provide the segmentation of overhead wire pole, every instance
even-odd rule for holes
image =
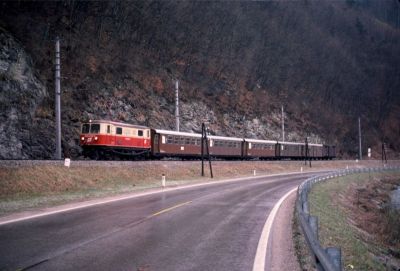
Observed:
[[[204,145],[206,145],[206,148],[209,162],[210,174],[212,179],[213,177],[213,173],[212,169],[211,158],[209,150],[207,134],[206,128],[204,122],[202,125],[202,132],[201,149],[202,169],[202,176],[204,176]]]
[[[359,138],[359,160],[362,160],[362,145],[361,130],[361,121],[359,116],[358,120],[358,124]]]
[[[176,80],[175,85],[175,111],[176,127],[176,131],[180,131],[179,114],[179,82],[180,81]]]
[[[312,167],[311,162],[311,157],[309,145],[308,138],[307,136],[305,139],[305,149],[304,153],[305,151],[304,159],[305,167],[307,164],[307,158],[309,161],[309,165],[310,169]]]
[[[281,108],[282,116],[282,142],[286,141],[285,140],[285,136],[284,125],[284,111],[283,104]]]
[[[55,119],[56,125],[56,146],[55,159],[61,160],[61,103],[60,76],[60,40],[58,36],[56,37],[55,52],[56,50],[55,68],[55,105],[56,121]]]
[[[382,142],[382,163],[386,164],[387,163],[387,159],[386,152],[385,144],[386,143]]]

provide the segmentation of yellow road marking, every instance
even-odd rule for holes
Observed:
[[[151,215],[150,217],[153,217],[164,213],[180,207],[188,204],[192,203],[192,201],[188,201],[188,202],[181,203],[179,204],[166,209],[164,209]]]

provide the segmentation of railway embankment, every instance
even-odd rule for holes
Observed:
[[[318,236],[322,247],[340,246],[342,250],[342,259],[344,270],[400,270],[400,210],[395,203],[395,193],[400,186],[400,171],[395,171],[377,173],[366,173],[343,176],[316,184],[312,189],[309,196],[310,215],[317,216],[319,220],[319,227]]]
[[[122,161],[71,161],[70,167],[65,167],[63,161],[16,160],[10,161],[0,160],[0,216],[16,212],[58,205],[71,202],[84,201],[95,198],[142,191],[148,189],[157,189],[161,187],[161,178],[164,173],[167,186],[177,186],[185,184],[214,181],[231,178],[265,175],[292,172],[304,172],[344,168],[367,167],[380,165],[380,161],[312,161],[312,168],[309,167],[309,163],[305,166],[303,161],[212,161],[214,179],[210,178],[208,163],[205,163],[205,177],[201,177],[201,161],[138,161],[134,162]],[[393,165],[399,162],[390,161]]]

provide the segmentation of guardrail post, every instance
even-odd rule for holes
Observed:
[[[309,214],[309,210],[308,201],[307,200],[303,202],[302,205],[303,212],[308,215]]]
[[[327,247],[325,250],[328,255],[331,259],[334,266],[337,271],[341,271],[342,269],[341,253],[341,249],[337,247]]]
[[[319,239],[318,230],[318,217],[314,216],[309,216],[308,219],[309,224],[317,240]]]

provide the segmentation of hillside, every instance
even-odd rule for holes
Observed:
[[[9,138],[10,134],[13,141],[3,140],[0,147],[0,158],[51,158],[54,150],[54,84],[53,65],[55,36],[61,36],[62,102],[64,145],[78,152],[77,144],[80,122],[92,118],[112,119],[167,129],[174,129],[174,80],[179,78],[181,85],[181,130],[198,132],[203,121],[209,122],[212,133],[220,135],[274,139],[280,139],[280,106],[285,106],[287,140],[303,141],[308,135],[312,142],[323,142],[337,145],[341,155],[354,157],[357,152],[357,118],[361,115],[364,139],[364,151],[368,146],[379,152],[383,137],[394,153],[399,153],[400,117],[400,5],[396,0],[378,1],[311,1],[279,2],[127,1],[0,2],[1,61],[10,65],[0,65],[1,92],[0,97],[0,138]],[[35,88],[7,67],[20,67],[23,61]],[[15,53],[18,57],[10,58]]]

